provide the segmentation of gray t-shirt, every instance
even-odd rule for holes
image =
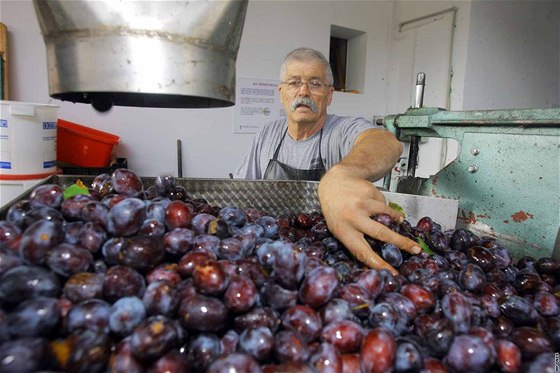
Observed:
[[[342,160],[351,150],[358,135],[365,130],[375,128],[371,122],[363,118],[343,117],[329,114],[323,128],[320,153],[327,170]],[[271,159],[287,128],[287,118],[267,123],[258,134],[254,137],[251,148],[244,157],[241,164],[234,173],[234,178],[245,179],[263,179],[268,163]],[[294,141],[287,133],[280,148],[277,160],[297,169],[316,169],[319,165],[319,149],[320,131],[305,140]]]

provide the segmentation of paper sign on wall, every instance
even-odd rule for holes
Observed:
[[[279,98],[278,85],[278,81],[274,80],[247,78],[237,78],[236,87],[236,95],[234,133],[256,133],[268,122],[276,120],[285,117],[285,112]]]

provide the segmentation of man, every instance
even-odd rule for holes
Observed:
[[[371,219],[373,215],[381,213],[389,214],[395,221],[402,221],[402,216],[387,206],[384,196],[372,183],[387,174],[397,161],[402,152],[402,145],[390,132],[376,128],[363,118],[338,117],[327,113],[327,107],[331,104],[334,90],[332,73],[329,63],[321,53],[309,48],[299,48],[288,54],[281,67],[279,93],[288,118],[266,124],[253,141],[252,147],[235,173],[235,178],[319,180],[318,193],[321,209],[331,233],[347,247],[357,259],[372,268],[385,268],[396,274],[396,270],[375,253],[364,238],[364,234],[385,242],[389,242],[410,253],[419,253],[420,249],[417,243],[394,232],[383,225]]]

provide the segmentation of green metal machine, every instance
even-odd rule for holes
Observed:
[[[466,228],[480,235],[496,237],[503,245],[508,247],[516,258],[528,255],[538,258],[548,256],[560,259],[560,108],[453,112],[437,108],[418,108],[409,108],[404,114],[384,117],[383,124],[402,141],[409,141],[423,137],[453,138],[459,142],[461,149],[458,158],[427,179],[416,178],[413,174],[401,179],[395,188],[399,192],[459,200],[457,228]],[[386,189],[395,187],[388,176],[384,182]]]

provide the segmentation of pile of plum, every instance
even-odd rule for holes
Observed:
[[[402,234],[426,242],[430,249],[414,256],[367,237],[372,248],[399,271],[399,275],[364,267],[331,235],[320,212],[275,216],[250,208],[210,205],[206,200],[192,197],[170,176],[156,177],[154,184],[145,188],[141,178],[127,169],[117,169],[111,174],[97,175],[84,194],[68,195],[57,184],[43,184],[8,208],[5,220],[0,221],[0,372],[231,372],[353,372],[555,372],[560,346],[560,265],[551,258],[524,257],[517,260],[495,239],[477,236],[466,230],[445,231],[427,216],[413,226],[407,221],[397,226],[384,214],[372,218]]]

